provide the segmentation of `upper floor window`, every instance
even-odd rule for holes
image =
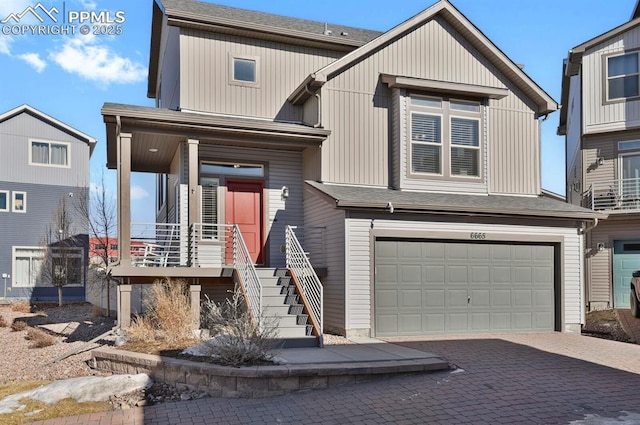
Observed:
[[[256,86],[259,84],[259,61],[257,57],[240,55],[230,55],[230,82],[235,85]]]
[[[69,167],[69,143],[51,142],[36,140],[30,140],[30,164],[37,165],[42,165],[60,167]]]
[[[436,176],[477,178],[481,177],[481,157],[480,152],[481,142],[480,138],[481,130],[481,106],[480,102],[453,99],[417,96],[410,96],[410,125],[411,129],[410,152],[410,173],[417,176],[422,175],[432,175]]]
[[[13,194],[13,203],[12,210],[13,212],[26,213],[26,211],[27,205],[26,207],[27,196],[26,192],[20,192],[14,191]]]
[[[639,85],[640,73],[638,52],[624,54],[626,55],[612,56],[607,58],[607,99],[611,100],[635,97],[640,95],[640,83]]]
[[[10,192],[2,190],[4,191],[0,191],[0,212],[8,212],[9,210],[9,193]]]

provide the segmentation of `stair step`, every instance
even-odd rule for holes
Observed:
[[[303,336],[299,337],[280,338],[272,340],[274,344],[277,348],[300,348],[319,347],[319,341],[317,337],[313,336]]]
[[[307,336],[306,331],[304,326],[295,326],[293,327],[277,326],[275,338],[281,339],[284,338],[298,338]]]
[[[296,319],[297,317],[296,323],[299,325],[307,325],[308,319],[309,316],[306,314],[300,314],[296,315]]]
[[[297,316],[287,314],[281,315],[271,314],[267,310],[264,315],[264,319],[267,326],[274,326],[286,328],[290,328],[299,327],[298,323]],[[303,332],[304,334],[304,327],[300,326]]]
[[[263,297],[272,296],[279,296],[284,300],[287,294],[285,289],[281,287],[277,286],[273,287],[264,287],[263,285],[262,289],[262,293]]]

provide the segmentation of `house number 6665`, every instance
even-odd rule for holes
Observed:
[[[485,240],[486,238],[486,233],[475,233],[475,232],[470,234],[470,238],[473,240]]]

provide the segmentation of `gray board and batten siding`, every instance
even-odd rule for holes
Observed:
[[[469,42],[465,39],[441,16],[437,16],[421,26],[366,57],[326,83],[322,90],[323,125],[333,131],[322,148],[322,181],[388,187],[394,179],[389,176],[388,140],[390,135],[399,135],[403,132],[390,131],[392,92],[378,80],[380,73],[392,75],[410,75],[416,78],[509,89],[508,95],[501,99],[490,99],[485,109],[488,153],[488,193],[496,193],[537,195],[540,191],[540,164],[539,127],[536,116],[537,106]],[[468,193],[465,183],[448,189]]]

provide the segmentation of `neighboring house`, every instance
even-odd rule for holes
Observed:
[[[89,159],[97,141],[83,133],[28,105],[23,105],[0,115],[0,248],[0,273],[11,276],[7,280],[7,298],[28,299],[35,301],[57,300],[57,290],[50,281],[55,272],[43,270],[44,258],[46,239],[56,241],[56,230],[53,220],[57,210],[65,203],[67,212],[72,217],[67,240],[72,240],[71,244],[57,242],[59,248],[52,249],[57,258],[52,261],[52,268],[60,267],[56,263],[63,261],[69,265],[72,284],[63,289],[64,300],[84,301],[87,258],[87,235],[82,233],[83,224],[73,207],[74,197],[86,196],[89,183]]]
[[[109,237],[101,236],[99,237],[89,237],[89,264],[98,267],[104,267],[105,263],[104,258],[108,258],[110,263],[118,261],[118,241],[116,237]],[[135,244],[132,240],[132,245],[136,245]]]
[[[541,193],[540,120],[556,110],[558,104],[448,1],[442,1],[384,33],[303,20],[185,0],[156,0],[153,9],[148,96],[157,100],[157,108],[106,103],[102,110],[107,129],[108,167],[118,169],[120,263],[111,272],[125,284],[120,285],[120,324],[127,326],[132,287],[164,276],[188,279],[193,296],[222,286],[230,274],[241,284],[253,314],[274,308],[275,293],[280,296],[279,304],[301,302],[316,335],[322,330],[353,336],[384,336],[437,334],[461,332],[579,331],[583,320],[582,231],[601,215]],[[130,174],[133,170],[158,174],[157,225],[146,226],[130,222]],[[296,290],[273,288],[272,276],[284,273],[267,269],[286,267],[297,283]],[[149,263],[130,255],[130,239],[143,240],[149,240]],[[296,242],[300,241],[314,269],[308,268]],[[314,289],[314,270],[321,277],[323,289]],[[290,322],[282,319],[281,330]]]
[[[608,214],[608,218],[586,233],[585,250],[586,307],[590,310],[609,308],[629,308],[631,272],[640,269],[640,57],[640,11],[637,5],[629,21],[570,50],[563,66],[562,105],[558,134],[566,136],[567,202]]]

